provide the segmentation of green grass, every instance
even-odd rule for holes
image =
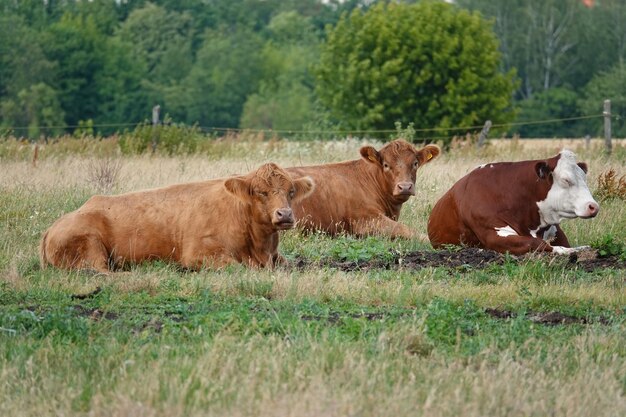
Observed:
[[[189,273],[162,262],[138,265],[126,271],[106,276],[39,268],[37,251],[40,234],[62,214],[78,207],[94,192],[87,182],[66,183],[71,157],[43,161],[37,170],[29,168],[28,158],[17,157],[1,162],[12,169],[0,172],[0,415],[25,416],[69,415],[86,416],[257,416],[381,415],[468,416],[593,416],[626,415],[626,270],[603,269],[587,272],[568,263],[568,257],[507,258],[501,265],[398,269],[373,268],[348,272],[329,266],[336,262],[386,261],[399,254],[431,249],[427,242],[342,236],[306,235],[293,231],[282,234],[280,251],[293,263],[306,259],[305,268],[288,267],[271,270],[251,270],[240,266]],[[624,254],[626,219],[623,201],[603,201],[599,217],[591,221],[575,220],[563,224],[573,244],[590,244],[609,255]],[[169,181],[188,180],[200,176],[223,175],[237,168],[243,150],[235,146],[219,169],[200,159],[124,159],[126,180],[157,172]],[[434,171],[423,171],[417,196],[406,205],[400,221],[424,231],[430,207],[452,179],[445,177],[451,170],[473,166],[480,160],[451,155]],[[313,147],[310,143],[287,144],[283,163],[293,163]],[[596,160],[590,166],[598,172],[621,161]]]

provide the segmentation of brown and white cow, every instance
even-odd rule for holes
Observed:
[[[394,237],[412,238],[418,235],[406,226],[397,222],[403,204],[415,193],[416,170],[441,154],[437,145],[428,145],[421,149],[416,149],[412,144],[400,139],[388,143],[379,150],[367,145],[360,149],[360,159],[322,165],[286,168],[290,174],[296,176],[310,176],[316,182],[316,187],[310,198],[294,203],[293,209],[298,220],[298,227],[308,231],[319,230],[332,235],[343,232],[360,236],[378,234]]]
[[[290,204],[308,196],[314,188],[311,178],[293,179],[288,173],[273,163],[269,163],[246,175],[177,185],[114,196],[94,196],[78,209],[61,217],[44,233],[40,246],[40,257],[43,268],[48,264],[67,269],[94,269],[105,273],[113,267],[149,260],[160,259],[176,262],[186,268],[196,269],[204,265],[217,268],[233,263],[241,263],[254,267],[272,266],[284,259],[278,254],[279,230],[293,228],[295,221]]]
[[[563,219],[578,218],[592,218],[598,214],[599,206],[592,196],[586,184],[587,164],[577,163],[575,153],[564,149],[560,154],[549,159],[485,164],[475,169],[453,185],[434,206],[428,222],[428,233],[432,246],[437,248],[447,244],[475,246],[515,254],[522,254],[533,251],[543,251],[565,254],[577,251],[586,247],[571,248],[568,240],[559,224]]]

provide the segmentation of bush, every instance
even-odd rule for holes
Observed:
[[[601,200],[619,199],[626,200],[626,175],[618,176],[614,169],[610,168],[608,171],[601,173],[598,177],[598,187],[596,191],[597,197]]]
[[[119,144],[121,152],[126,155],[135,155],[153,151],[153,140],[156,145],[154,151],[165,152],[168,156],[194,153],[200,140],[204,139],[204,136],[197,126],[189,126],[170,124],[159,125],[155,127],[147,123],[141,123],[133,131],[122,134],[119,140]]]

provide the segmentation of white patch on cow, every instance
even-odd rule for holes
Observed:
[[[581,246],[570,248],[565,247],[561,246],[552,246],[553,250],[554,253],[559,254],[570,254],[578,252],[589,249],[591,247],[587,246]]]
[[[498,236],[505,237],[514,236],[518,236],[518,233],[510,226],[505,226],[507,227],[503,227],[497,228],[499,227],[493,228],[495,229]]]
[[[590,205],[595,205],[596,209],[599,205],[593,198],[586,184],[586,176],[583,170],[577,164],[575,155],[572,151],[564,150],[561,153],[555,169],[552,173],[553,179],[553,183],[545,199],[537,203],[541,220],[540,228],[552,224],[558,224],[564,219],[580,217],[590,217],[589,209]]]
[[[569,248],[561,246],[553,246],[553,253],[564,255],[562,254],[570,254],[576,252],[576,248]]]
[[[551,240],[555,238],[556,237],[557,229],[555,225],[551,225],[543,234],[543,239],[546,240]]]
[[[542,236],[541,238],[545,240],[550,240],[556,237],[557,229],[555,225],[551,225],[548,229],[544,231]],[[532,230],[534,229],[529,230],[530,235],[534,238],[538,238],[538,233],[541,228],[541,226],[536,229]]]

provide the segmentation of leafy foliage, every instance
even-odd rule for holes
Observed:
[[[592,243],[592,247],[596,248],[598,251],[600,256],[619,256],[626,261],[626,242],[619,241],[611,234],[606,234],[598,240]]]
[[[177,155],[193,153],[196,149],[199,141],[204,138],[201,133],[200,129],[195,126],[191,127],[173,124],[157,125],[156,127],[149,124],[141,123],[133,131],[124,133],[119,139],[120,150],[126,155],[141,154],[152,150],[155,144],[155,150],[163,151],[169,155]]]
[[[344,236],[334,241],[333,245],[330,249],[330,254],[333,258],[345,261],[357,262],[364,261],[369,261],[373,259],[388,259],[390,254],[390,250],[388,242],[377,237],[372,236],[362,239],[355,238],[350,236]]]
[[[585,87],[583,91],[584,95],[579,104],[582,111],[588,114],[599,114],[602,110],[602,104],[605,99],[611,99],[611,113],[615,115],[621,115],[626,114],[626,65],[620,63],[616,65],[608,71],[597,74]],[[612,119],[612,132],[614,136],[623,137],[626,133],[626,120],[622,117],[617,117]],[[601,124],[597,123],[593,127],[593,133],[601,133],[603,128]]]
[[[438,127],[469,126],[490,119],[496,123],[512,120],[511,99],[514,85],[513,73],[501,74],[498,70],[500,55],[497,49],[497,40],[486,22],[479,16],[443,3],[426,2],[417,4],[379,4],[364,13],[357,9],[340,20],[335,28],[329,30],[327,43],[322,47],[320,64],[317,68],[317,89],[321,99],[328,106],[335,117],[351,129],[388,129],[397,121],[407,124],[413,121],[421,126]]]
[[[78,1],[0,0],[0,124],[5,132],[34,139],[44,135],[71,133],[82,122],[92,119],[94,134],[108,135],[144,120],[156,103],[178,123],[227,128],[271,129],[289,137],[337,138],[345,128],[392,130],[394,123],[413,124],[418,128],[441,128],[438,137],[463,136],[468,132],[446,128],[512,121],[516,117],[514,109],[519,105],[521,122],[600,114],[603,99],[612,99],[614,115],[623,115],[623,70],[619,67],[626,58],[626,26],[622,24],[626,3],[620,0],[603,0],[588,8],[579,0],[523,1],[457,0],[453,3],[371,0],[184,0]],[[526,136],[575,136],[600,133],[603,125],[599,117],[588,120],[531,124],[507,131]],[[623,118],[615,117],[613,127],[614,136],[625,136]]]
[[[560,119],[571,118],[579,115],[578,104],[578,94],[574,91],[565,87],[557,87],[550,89],[538,92],[531,97],[520,102],[519,123],[528,122],[531,124],[523,125],[513,130],[522,137],[548,137],[552,136],[555,129],[555,124],[532,124],[532,122],[550,119]],[[572,137],[581,136],[581,125],[575,121],[567,121],[557,124],[559,134],[568,137]]]

